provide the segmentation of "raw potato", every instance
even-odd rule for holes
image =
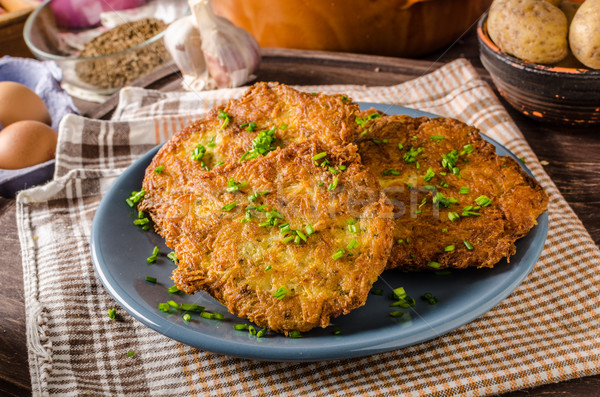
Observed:
[[[600,0],[587,0],[578,9],[574,17],[570,27],[569,38],[571,50],[575,57],[581,62],[587,66],[594,69],[600,69]]]
[[[487,24],[488,32],[491,38],[500,49],[521,59],[535,63],[548,64],[556,63],[565,58],[568,52],[567,33],[567,19],[561,10],[545,0],[495,0],[490,9]]]

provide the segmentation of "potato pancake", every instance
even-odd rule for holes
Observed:
[[[147,193],[139,208],[149,212],[154,219],[157,209],[164,212],[162,222],[156,224],[156,229],[175,252],[179,262],[172,277],[178,288],[190,294],[204,290],[226,306],[231,313],[248,319],[263,327],[287,334],[291,331],[307,331],[316,326],[326,327],[332,317],[347,313],[365,303],[370,289],[386,265],[392,243],[393,223],[388,199],[381,193],[377,179],[361,163],[354,144],[331,149],[317,140],[307,140],[247,162],[236,162],[188,177],[188,185],[176,194],[163,195],[163,191],[153,189],[157,180],[166,176],[170,164],[158,175],[150,168],[143,183]]]
[[[308,140],[317,141],[326,150],[355,141],[357,132],[355,121],[359,106],[344,95],[332,95],[304,93],[282,84],[274,83],[257,83],[249,88],[240,98],[231,100],[226,104],[213,109],[198,121],[192,123],[177,133],[165,143],[154,158],[149,168],[153,170],[161,166],[164,170],[160,178],[149,178],[150,187],[153,191],[164,190],[163,195],[174,194],[198,175],[233,162],[245,162],[264,155],[275,148],[285,148],[291,144]],[[161,222],[163,211],[156,210],[154,222]]]
[[[547,209],[548,198],[536,181],[525,173],[513,158],[496,155],[494,146],[481,138],[477,129],[454,119],[399,116],[367,116],[375,112],[371,111],[363,114],[362,132],[358,144],[362,161],[379,179],[380,185],[394,207],[394,244],[387,267],[405,270],[432,270],[449,268],[492,267],[504,257],[508,258],[516,252],[515,241],[526,235],[536,223],[537,217]]]

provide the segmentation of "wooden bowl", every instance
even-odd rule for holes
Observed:
[[[534,119],[547,122],[574,125],[594,125],[600,123],[600,70],[591,70],[582,65],[578,67],[550,66],[532,63],[517,58],[501,51],[488,36],[486,23],[487,19],[487,14],[479,21],[477,31],[480,53],[480,58],[483,65],[490,74],[494,83],[500,94],[509,104],[522,113]],[[573,59],[572,64],[578,63]]]
[[[215,12],[250,32],[262,47],[277,47],[315,50],[338,51],[406,57],[416,57],[439,49],[451,43],[468,30],[489,6],[493,0],[333,0],[309,2],[305,0],[283,0],[279,1],[265,0],[211,0]]]

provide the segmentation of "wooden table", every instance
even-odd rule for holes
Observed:
[[[458,57],[464,57],[470,60],[483,78],[491,83],[489,76],[479,61],[475,31],[471,30],[448,49],[418,60],[349,54],[323,53],[303,51],[268,49],[264,50],[262,63],[257,75],[259,80],[271,80],[289,84],[323,84],[344,83],[374,85],[393,85],[423,75]],[[600,126],[586,129],[542,124],[529,119],[513,110],[507,103],[503,103],[525,136],[552,179],[587,228],[596,244],[600,244],[600,138]],[[0,325],[0,395],[26,396],[31,394],[30,380],[27,361],[24,303],[20,247],[16,229],[14,200],[0,198],[0,222],[2,229],[0,236],[0,250],[3,254],[0,264],[0,310],[2,314]],[[593,376],[506,394],[511,397],[524,396],[596,396],[600,387],[600,376]],[[170,91],[179,89],[178,77],[165,68],[139,81],[135,85]],[[117,101],[115,96],[102,105],[76,100],[76,104],[85,116],[97,118],[108,118]]]

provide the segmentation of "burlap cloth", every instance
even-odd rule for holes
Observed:
[[[17,214],[24,273],[28,353],[34,395],[56,394],[77,396],[86,395],[324,395],[489,395],[598,373],[600,366],[600,308],[598,304],[600,251],[546,173],[489,86],[481,80],[468,62],[460,59],[416,80],[392,87],[336,86],[299,87],[304,90],[346,94],[355,100],[404,105],[458,119],[474,125],[524,159],[550,197],[548,238],[540,259],[524,282],[506,299],[480,318],[450,333],[424,343],[383,354],[338,361],[307,363],[270,363],[223,356],[182,345],[148,328],[121,310],[122,321],[112,321],[106,311],[116,305],[95,274],[90,255],[90,232],[94,213],[109,185],[137,158],[214,105],[241,94],[244,89],[169,94],[133,88],[123,89],[112,121],[97,121],[70,114],[61,123],[54,181],[19,193],[17,200]],[[133,349],[135,357],[126,356]]]

